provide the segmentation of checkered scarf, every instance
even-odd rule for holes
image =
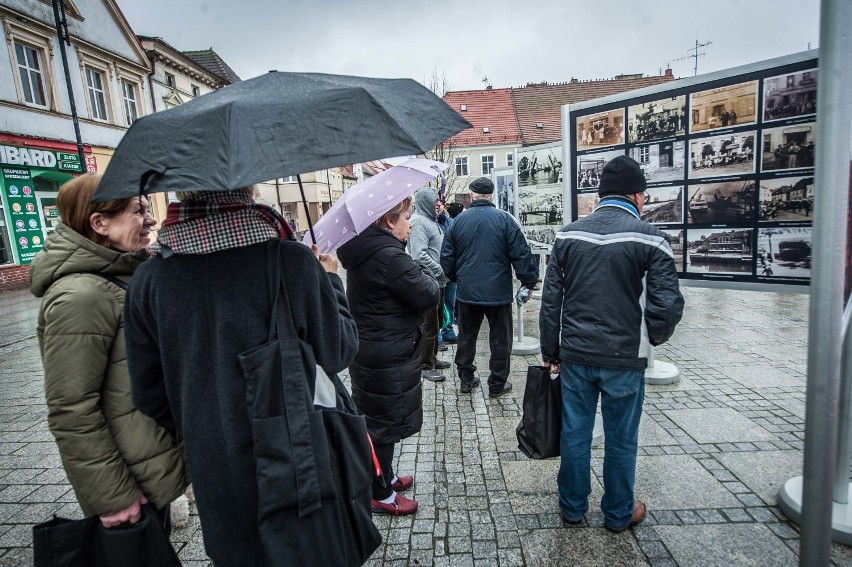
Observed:
[[[158,234],[158,244],[176,254],[207,254],[228,249],[245,247],[275,238],[294,239],[293,231],[286,221],[274,210],[264,205],[256,204],[251,196],[242,191],[223,191],[219,192],[202,192],[189,200],[168,205],[167,216]]]

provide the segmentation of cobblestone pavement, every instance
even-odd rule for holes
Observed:
[[[649,508],[646,523],[616,536],[604,530],[597,504],[601,495],[602,447],[593,450],[593,489],[587,522],[572,528],[560,527],[555,480],[559,460],[531,461],[518,451],[514,430],[520,420],[526,367],[539,361],[536,356],[512,357],[513,393],[492,401],[480,386],[471,394],[460,394],[454,369],[443,383],[424,382],[424,427],[420,434],[401,443],[397,471],[416,475],[413,495],[421,505],[415,516],[374,518],[385,540],[367,564],[372,566],[435,565],[651,565],[655,567],[707,565],[796,565],[800,534],[775,505],[778,489],[788,478],[801,474],[807,334],[807,295],[685,288],[687,307],[684,319],[671,342],[657,350],[658,358],[674,363],[682,372],[682,381],[672,386],[648,386],[641,428],[636,489]],[[56,514],[80,517],[45,420],[40,362],[34,331],[38,303],[26,292],[0,293],[0,566],[31,565],[31,525]],[[185,565],[207,565],[197,515],[188,528],[175,531],[172,539]],[[483,332],[476,361],[484,384],[487,373],[487,340]],[[852,549],[835,544],[832,563],[852,566]],[[536,301],[524,316],[530,331],[538,329]],[[442,358],[451,360],[452,348]]]

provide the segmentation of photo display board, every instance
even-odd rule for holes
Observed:
[[[570,175],[567,185],[573,221],[591,214],[598,202],[597,189],[603,166],[616,156],[625,154],[638,161],[648,181],[642,218],[660,228],[671,242],[680,278],[692,280],[745,282],[805,286],[809,285],[812,242],[817,85],[817,60],[813,51],[701,77],[680,80],[635,92],[564,107],[563,130]]]
[[[565,195],[563,173],[563,148],[560,142],[517,148],[515,158],[518,186],[516,215],[526,239],[536,245],[552,245],[556,233],[570,221],[564,217],[566,209],[564,201]]]

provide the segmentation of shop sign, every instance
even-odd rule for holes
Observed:
[[[25,147],[6,145],[0,145],[0,165],[24,166],[42,169],[69,172],[83,172],[79,154]]]
[[[35,256],[43,247],[44,232],[33,183],[29,170],[24,168],[2,167],[3,190],[0,194],[6,214],[13,255],[16,263],[23,265],[31,262]]]

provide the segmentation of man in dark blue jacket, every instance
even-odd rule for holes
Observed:
[[[489,397],[498,397],[512,390],[512,384],[507,381],[512,347],[512,304],[513,298],[512,267],[523,286],[534,288],[538,280],[538,265],[515,218],[496,208],[493,202],[494,184],[484,176],[472,182],[469,187],[472,199],[469,209],[454,219],[452,229],[444,238],[441,255],[441,265],[448,279],[457,283],[458,323],[459,329],[457,353],[455,359],[460,381],[460,392],[467,393],[479,384],[475,365],[476,343],[483,318],[487,318],[489,326],[490,360]]]
[[[545,277],[540,314],[540,336],[543,361],[553,374],[560,374],[563,403],[561,443],[561,465],[557,479],[561,517],[565,524],[579,524],[589,507],[591,441],[599,395],[606,439],[603,469],[604,493],[601,504],[606,529],[618,533],[645,519],[645,504],[634,498],[635,470],[639,426],[644,394],[644,376],[650,346],[668,341],[681,317],[684,304],[680,291],[672,250],[661,230],[641,220],[646,182],[639,164],[627,156],[620,156],[607,163],[601,174],[599,189],[600,202],[592,214],[563,228],[556,236]]]

